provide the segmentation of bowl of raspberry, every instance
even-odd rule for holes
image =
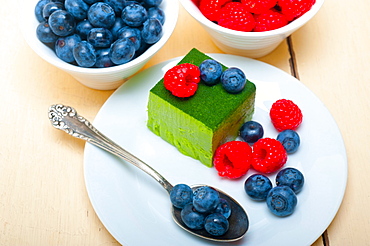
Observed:
[[[137,72],[160,50],[170,37],[177,23],[179,6],[177,1],[169,0],[144,0],[140,1],[118,0],[32,0],[23,2],[21,12],[23,21],[21,27],[24,37],[31,48],[43,59],[73,76],[77,81],[90,88],[101,90],[112,90],[120,86],[124,81]]]
[[[262,57],[273,51],[283,40],[305,24],[316,15],[325,0],[180,0],[181,4],[194,19],[199,22],[204,29],[208,32],[213,41],[222,51],[226,53],[254,58]]]

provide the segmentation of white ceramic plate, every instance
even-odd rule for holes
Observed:
[[[301,146],[297,152],[289,156],[286,166],[297,167],[305,176],[305,186],[298,196],[298,205],[293,215],[285,218],[276,217],[269,212],[265,203],[252,201],[244,191],[244,180],[254,171],[249,171],[246,177],[239,180],[231,180],[220,178],[214,168],[207,168],[198,161],[180,154],[175,148],[148,130],[146,126],[147,114],[146,108],[149,90],[163,76],[164,72],[178,62],[179,58],[154,66],[136,75],[117,90],[105,103],[92,123],[106,135],[126,149],[153,167],[174,185],[178,183],[197,184],[209,184],[227,192],[243,205],[249,216],[250,228],[245,237],[232,245],[310,245],[321,235],[331,222],[339,208],[345,191],[347,176],[347,163],[346,152],[340,132],[334,120],[322,102],[300,82],[288,74],[265,63],[243,57],[221,54],[209,54],[214,58],[227,66],[236,66],[244,70],[249,80],[253,81],[257,87],[256,109],[253,119],[262,123],[265,130],[265,137],[277,137],[277,131],[273,129],[267,112],[274,101],[281,98],[291,99],[302,108],[304,119],[298,131],[301,137]],[[84,158],[86,187],[93,206],[102,223],[118,242],[125,246],[138,245],[214,245],[215,243],[192,236],[181,229],[172,221],[169,197],[164,189],[153,179],[135,167],[94,146],[86,144]],[[269,176],[274,180],[275,174]]]

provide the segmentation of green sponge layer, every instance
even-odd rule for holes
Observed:
[[[220,83],[214,86],[207,86],[201,80],[195,95],[184,99],[173,96],[163,85],[163,78],[150,90],[148,106],[148,120],[147,125],[150,130],[168,142],[177,147],[180,152],[199,160],[207,166],[211,167],[214,152],[219,145],[227,141],[235,139],[239,129],[243,122],[251,119],[254,111],[254,105],[256,86],[248,80],[243,91],[238,94],[230,94],[225,91]],[[196,49],[192,49],[178,64],[189,63],[199,66],[205,59],[213,59]],[[224,70],[228,68],[223,65]]]

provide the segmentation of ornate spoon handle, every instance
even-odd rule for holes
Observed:
[[[161,175],[155,170],[147,164],[135,156],[125,150],[117,144],[104,135],[99,131],[87,120],[83,117],[77,114],[76,110],[72,107],[66,106],[59,104],[50,106],[48,116],[49,114],[49,119],[54,127],[58,129],[62,130],[74,137],[82,139],[115,155],[134,165],[142,170],[151,176],[164,187],[169,194],[173,186]]]

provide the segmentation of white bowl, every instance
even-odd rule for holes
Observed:
[[[283,40],[310,20],[319,10],[325,0],[316,0],[316,2],[311,9],[302,16],[283,27],[275,30],[263,32],[244,32],[228,29],[220,26],[209,20],[203,15],[195,4],[190,0],[180,0],[181,4],[194,19],[199,22],[210,35],[215,44],[224,52],[229,54],[238,55],[254,58],[258,58],[266,55],[273,51]]]
[[[94,89],[105,90],[117,89],[126,79],[134,74],[144,66],[152,56],[158,52],[169,39],[176,25],[178,17],[179,5],[177,0],[163,0],[160,6],[165,13],[165,22],[163,26],[163,35],[161,39],[147,50],[141,55],[135,59],[125,64],[106,68],[84,68],[69,64],[59,59],[52,50],[38,40],[36,36],[36,30],[38,23],[34,14],[34,9],[38,0],[24,0],[21,5],[22,9],[20,12],[21,16],[19,25],[28,44],[39,56],[51,64],[63,70],[73,76],[77,80],[84,85]]]

